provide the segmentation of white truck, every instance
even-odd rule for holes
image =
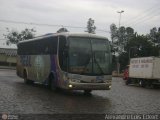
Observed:
[[[132,58],[130,59],[129,72],[129,77],[127,81],[126,80],[126,84],[137,84],[143,87],[156,87],[160,85],[160,57],[141,57],[139,58]]]

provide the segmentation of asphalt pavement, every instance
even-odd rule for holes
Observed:
[[[113,78],[112,82],[112,86],[111,90],[102,90],[92,91],[92,95],[84,95],[83,91],[69,91],[61,90],[57,92],[51,91],[42,85],[27,85],[23,83],[23,79],[19,78],[16,74],[15,70],[4,69],[0,69],[0,113],[28,115],[30,114],[34,115],[39,114],[51,114],[49,115],[56,114],[57,116],[60,114],[67,115],[72,114],[76,115],[83,114],[93,116],[91,115],[108,114],[160,114],[160,89],[149,89],[140,87],[132,86],[126,86],[124,81],[120,78]]]

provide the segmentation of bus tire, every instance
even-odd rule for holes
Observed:
[[[24,78],[23,76],[24,80],[24,83],[27,84],[33,84],[34,82],[33,81],[28,79],[26,70],[24,70]]]
[[[53,91],[56,91],[57,89],[55,83],[55,79],[53,75],[51,74],[49,77],[49,89]]]
[[[84,90],[84,94],[91,94],[92,90]]]

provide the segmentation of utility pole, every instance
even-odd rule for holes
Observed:
[[[119,27],[120,29],[121,19],[121,14],[125,11],[121,10],[122,11],[118,11],[116,12],[120,14],[119,19]]]
[[[118,50],[117,63],[117,71],[119,76],[120,71],[120,67],[119,58],[119,53],[120,55],[119,51],[119,47],[120,43],[119,45],[120,37],[120,33],[119,29],[120,31],[121,19],[121,15],[124,11],[122,11],[124,10],[118,11],[116,12],[120,14],[119,17],[119,22],[118,35]]]

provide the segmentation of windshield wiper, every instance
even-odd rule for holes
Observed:
[[[104,72],[101,67],[99,63],[96,59],[95,57],[95,53],[94,51],[93,58],[94,60],[101,72],[101,74],[104,74]]]
[[[85,64],[83,69],[85,70],[80,73],[83,74],[84,74],[90,62],[91,58],[90,56],[86,62],[86,66]]]

